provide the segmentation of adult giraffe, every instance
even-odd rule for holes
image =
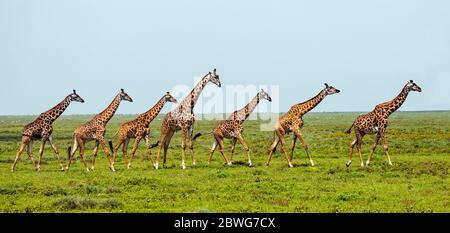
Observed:
[[[351,133],[352,128],[355,128],[355,132],[356,138],[352,142],[350,146],[350,153],[349,160],[346,164],[348,168],[352,162],[353,149],[356,144],[358,151],[360,157],[361,167],[364,167],[364,164],[361,149],[361,145],[363,137],[367,134],[376,134],[376,137],[367,161],[365,166],[368,166],[370,162],[372,156],[381,138],[384,140],[384,148],[388,161],[389,165],[393,165],[392,164],[388,150],[387,140],[385,135],[388,124],[388,117],[399,108],[405,101],[408,95],[411,91],[421,92],[423,90],[411,79],[402,89],[399,95],[392,100],[384,103],[377,105],[373,111],[368,113],[364,115],[358,116],[355,121],[347,132],[347,133]]]
[[[32,161],[33,165],[37,171],[40,171],[40,165],[43,153],[44,147],[46,142],[49,141],[53,150],[55,153],[57,158],[60,165],[61,170],[65,170],[61,162],[59,153],[57,148],[53,141],[52,135],[53,129],[52,125],[55,120],[58,119],[70,104],[72,101],[84,103],[84,101],[76,92],[76,90],[73,90],[73,93],[71,93],[55,106],[49,110],[40,114],[38,118],[34,121],[23,128],[21,145],[16,155],[16,157],[11,167],[11,171],[14,172],[17,163],[25,147],[28,147],[27,150],[29,157]],[[36,166],[34,159],[32,155],[32,145],[34,139],[41,139],[41,144],[39,154],[39,160]]]
[[[224,121],[220,123],[212,130],[211,134],[213,134],[215,140],[212,147],[210,151],[209,162],[210,163],[213,155],[218,145],[222,156],[227,164],[230,165],[233,163],[233,159],[236,142],[239,141],[242,145],[247,153],[248,159],[248,164],[251,168],[252,164],[249,148],[245,142],[242,135],[243,131],[243,125],[246,120],[250,115],[263,98],[271,102],[272,98],[264,90],[260,90],[256,95],[246,106],[241,109],[234,112]],[[225,137],[232,140],[230,161],[229,162],[224,152],[224,141]],[[199,133],[195,135],[194,140],[203,134]]]
[[[113,158],[111,168],[114,172],[114,165],[116,156],[121,145],[123,144],[123,151],[124,161],[128,169],[131,167],[132,161],[139,144],[142,139],[145,139],[146,146],[149,158],[153,162],[151,155],[149,138],[151,129],[149,126],[152,121],[156,118],[167,102],[177,103],[177,101],[168,91],[155,105],[146,112],[141,114],[135,119],[131,121],[125,123],[121,125],[117,133],[118,137],[117,145],[113,148],[112,141],[109,141],[110,148],[113,153]],[[135,138],[134,146],[133,147],[131,156],[128,162],[127,156],[127,152],[128,144],[131,138]]]
[[[104,136],[106,131],[106,126],[109,121],[114,115],[120,104],[122,100],[126,101],[133,102],[132,98],[122,89],[116,96],[111,103],[105,110],[98,114],[94,116],[92,120],[81,126],[77,128],[74,132],[74,142],[73,147],[68,148],[69,157],[69,161],[66,170],[69,169],[74,155],[78,148],[80,149],[79,152],[81,158],[84,164],[86,171],[90,171],[84,158],[85,145],[86,141],[95,140],[95,145],[93,155],[94,155],[91,169],[94,170],[95,166],[95,162],[98,150],[98,146],[101,145],[103,150],[107,157],[109,161],[109,165],[111,170],[115,169],[112,166],[109,153]]]
[[[314,166],[314,163],[309,153],[307,144],[304,139],[300,130],[304,123],[302,117],[307,113],[316,107],[326,96],[335,94],[341,91],[325,83],[325,88],[320,91],[316,96],[305,102],[294,105],[287,113],[280,117],[275,126],[275,132],[276,136],[274,141],[269,152],[268,160],[266,164],[268,167],[271,161],[272,156],[278,144],[281,143],[281,147],[290,168],[293,167],[292,163],[293,155],[297,139],[300,139],[301,142],[312,166]],[[294,133],[291,152],[291,158],[289,158],[287,154],[284,146],[285,142],[284,136],[292,132]]]
[[[161,134],[159,142],[158,141],[159,146],[155,164],[154,165],[155,169],[158,169],[159,156],[162,148],[164,149],[163,166],[165,166],[168,147],[175,132],[181,130],[182,136],[182,161],[181,165],[182,169],[186,169],[185,160],[186,136],[188,136],[190,141],[190,148],[192,161],[193,165],[196,165],[193,147],[193,129],[195,121],[194,108],[199,96],[206,85],[210,82],[220,87],[222,86],[215,68],[212,72],[208,72],[193,89],[188,96],[181,101],[174,110],[170,111],[165,117],[162,124]]]

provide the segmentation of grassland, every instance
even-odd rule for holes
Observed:
[[[68,173],[59,171],[55,156],[47,145],[41,172],[35,172],[27,155],[23,155],[14,174],[9,170],[19,144],[21,127],[35,118],[33,117],[0,117],[0,212],[450,212],[450,181],[449,177],[450,153],[450,112],[418,112],[414,113],[396,113],[391,116],[388,132],[388,138],[394,166],[389,168],[381,146],[377,150],[370,168],[358,168],[358,158],[354,159],[353,166],[348,170],[345,165],[348,158],[348,148],[353,136],[343,133],[352,123],[357,113],[311,113],[306,116],[303,132],[317,166],[310,167],[300,144],[295,152],[295,168],[289,170],[278,149],[269,168],[264,166],[268,148],[273,138],[273,132],[260,132],[258,120],[246,122],[245,138],[251,149],[255,166],[251,168],[245,166],[246,157],[240,145],[236,149],[237,164],[230,167],[225,166],[218,151],[211,166],[206,163],[212,138],[207,136],[198,139],[195,147],[198,164],[193,168],[189,162],[185,172],[180,169],[181,152],[179,132],[172,141],[168,157],[168,167],[155,171],[147,159],[137,156],[131,170],[126,170],[120,154],[116,163],[116,174],[109,171],[106,158],[102,152],[98,155],[96,170],[89,173],[83,172],[82,163],[78,160]],[[62,116],[54,125],[54,138],[63,157],[67,160],[66,149],[72,142],[72,132],[79,125],[87,120],[90,116]],[[108,126],[107,137],[111,138],[120,124],[134,116],[115,116]],[[197,121],[196,132],[207,132],[217,123],[213,121]],[[161,118],[152,122],[152,143],[159,135]],[[366,157],[374,138],[366,136],[363,148]],[[87,158],[92,159],[92,141],[88,146]],[[36,158],[39,144],[35,142],[33,154]],[[139,149],[145,152],[143,143]]]

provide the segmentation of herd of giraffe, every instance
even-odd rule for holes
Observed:
[[[182,169],[186,169],[185,155],[187,139],[189,139],[189,148],[192,161],[192,165],[196,165],[194,150],[194,140],[203,135],[199,133],[193,136],[195,117],[193,109],[203,89],[208,83],[212,83],[221,88],[221,82],[215,68],[214,70],[206,74],[187,96],[173,110],[166,114],[162,124],[161,133],[158,143],[150,145],[150,124],[161,111],[167,102],[177,103],[176,99],[167,91],[154,106],[131,121],[122,124],[117,133],[117,142],[114,147],[112,141],[108,141],[109,147],[112,153],[112,158],[107,146],[107,142],[105,138],[106,126],[115,113],[122,101],[133,102],[132,98],[122,89],[114,98],[108,107],[85,124],[75,130],[73,136],[74,142],[73,146],[68,148],[68,164],[64,167],[61,161],[60,155],[52,137],[52,124],[62,114],[72,101],[84,103],[83,99],[77,94],[75,90],[54,107],[43,113],[33,122],[25,126],[22,132],[22,141],[10,170],[14,172],[21,155],[25,149],[36,170],[40,172],[40,166],[45,145],[47,140],[56,155],[61,171],[68,171],[77,150],[86,171],[94,170],[98,147],[101,146],[109,162],[110,171],[116,171],[114,165],[116,156],[121,146],[125,164],[127,168],[131,168],[132,161],[141,140],[145,140],[148,157],[156,170],[159,166],[159,156],[163,148],[163,166],[165,166],[169,144],[175,132],[181,131]],[[410,80],[393,100],[377,105],[373,111],[364,115],[358,116],[347,132],[350,133],[353,127],[355,134],[355,138],[350,145],[350,154],[347,166],[348,168],[352,162],[353,149],[356,144],[362,167],[369,165],[372,156],[380,140],[383,140],[385,152],[390,166],[392,165],[385,135],[388,122],[388,117],[402,105],[411,91],[422,92],[421,88],[411,80]],[[274,132],[275,138],[270,148],[266,165],[268,166],[279,143],[284,154],[289,167],[293,167],[292,161],[297,139],[301,142],[312,166],[315,166],[302,134],[301,129],[304,123],[302,117],[317,106],[326,96],[341,93],[335,87],[325,84],[318,94],[309,100],[292,106],[288,112],[280,117],[275,126]],[[245,107],[232,113],[227,119],[219,123],[209,134],[213,135],[214,141],[209,154],[209,164],[217,147],[219,147],[222,156],[226,164],[231,165],[233,161],[234,149],[238,140],[248,155],[248,165],[253,166],[250,154],[250,150],[243,137],[243,124],[263,98],[271,103],[272,98],[262,89]],[[375,134],[376,138],[366,163],[364,163],[361,151],[362,138],[367,134]],[[85,144],[89,141],[95,141],[92,164],[89,169],[84,157],[85,151]],[[34,140],[41,140],[37,165],[32,153],[32,145]],[[285,145],[285,136],[293,132],[293,138],[290,157],[286,152]],[[229,160],[224,151],[224,139],[231,139],[231,156]],[[135,139],[131,155],[128,161],[127,154],[128,144],[131,138]],[[158,146],[157,159],[152,158],[151,149]]]

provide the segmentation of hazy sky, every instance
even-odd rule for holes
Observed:
[[[423,92],[411,94],[401,110],[450,110],[450,0],[407,0],[337,1],[333,0],[287,1],[247,1],[229,0],[179,1],[43,0],[0,0],[0,94],[1,102],[0,115],[17,114],[38,114],[53,106],[75,88],[87,103],[71,105],[65,114],[97,113],[107,105],[120,88],[124,88],[136,102],[122,104],[118,113],[139,113],[146,110],[175,85],[193,86],[193,79],[217,67],[223,85],[279,85],[280,110],[285,111],[292,105],[310,98],[318,92],[326,82],[340,89],[341,93],[326,99],[315,111],[371,111],[376,104],[393,98],[408,80],[412,79],[423,88]],[[218,88],[211,85],[207,89]]]

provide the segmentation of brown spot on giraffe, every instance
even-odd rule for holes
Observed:
[[[168,147],[175,132],[181,130],[182,136],[182,161],[181,165],[182,169],[186,169],[185,160],[186,137],[189,137],[190,143],[190,151],[193,165],[195,165],[195,159],[193,147],[193,129],[195,121],[195,115],[193,110],[200,95],[205,86],[210,82],[220,87],[222,86],[215,68],[213,71],[206,74],[193,89],[188,96],[183,99],[174,110],[170,111],[164,118],[162,125],[158,151],[154,167],[158,169],[159,164],[158,163],[161,149],[164,149],[163,166],[165,166]]]
[[[110,145],[111,149],[114,153],[111,167],[114,172],[114,165],[116,156],[121,145],[123,144],[123,154],[125,163],[128,169],[131,167],[132,161],[139,144],[142,139],[145,139],[148,155],[153,165],[155,164],[151,155],[149,138],[151,129],[150,130],[149,124],[155,119],[162,109],[167,102],[171,102],[176,103],[177,101],[168,91],[153,107],[146,112],[141,114],[135,119],[131,121],[125,123],[121,125],[117,133],[118,139],[116,146],[112,149],[112,143],[110,140]],[[128,144],[131,138],[135,138],[134,146],[133,147],[131,156],[129,161],[127,161],[127,150]]]
[[[300,140],[312,166],[314,166],[314,163],[311,157],[306,143],[301,132],[301,127],[303,126],[304,122],[302,118],[303,116],[317,106],[326,96],[335,94],[341,91],[325,83],[325,88],[319,92],[316,96],[305,102],[294,105],[287,113],[280,117],[275,126],[275,132],[276,136],[274,141],[270,149],[268,159],[266,165],[269,166],[270,162],[278,144],[280,143],[283,152],[288,163],[288,167],[293,167],[292,163],[293,155],[297,139],[301,139]],[[285,141],[284,137],[292,132],[294,133],[292,145],[291,150],[291,157],[289,158],[285,149]]]
[[[40,165],[43,153],[44,147],[48,140],[57,158],[60,165],[61,170],[65,170],[61,162],[59,153],[57,148],[53,141],[52,135],[53,129],[52,124],[65,110],[69,106],[72,101],[84,103],[84,100],[74,91],[71,93],[59,103],[48,111],[41,113],[37,119],[28,125],[24,126],[22,133],[22,140],[21,144],[11,168],[11,171],[14,172],[17,163],[23,151],[27,148],[28,156],[32,161],[37,171],[40,171]],[[39,154],[39,160],[36,166],[35,161],[32,155],[32,148],[33,140],[41,140],[41,144]]]
[[[242,145],[247,153],[248,159],[248,165],[252,166],[249,148],[245,142],[242,135],[243,131],[243,125],[245,121],[250,115],[259,103],[261,99],[265,99],[271,102],[272,98],[262,89],[245,107],[232,113],[230,117],[220,123],[212,130],[211,134],[213,134],[215,140],[210,151],[209,162],[210,163],[213,155],[218,145],[226,164],[230,165],[233,163],[233,159],[236,142],[239,141]],[[229,162],[224,152],[224,139],[232,139],[231,154],[230,160]],[[203,134],[199,134],[195,135],[194,140]]]
[[[411,80],[403,87],[403,88],[399,95],[390,101],[377,105],[372,112],[357,117],[355,121],[347,132],[347,133],[351,133],[351,129],[354,128],[356,137],[352,142],[350,146],[350,152],[349,161],[346,163],[347,167],[351,166],[354,146],[356,145],[360,157],[361,167],[364,167],[364,164],[361,149],[362,139],[367,134],[376,134],[376,137],[367,161],[365,166],[368,166],[372,156],[381,138],[384,142],[384,148],[388,161],[389,165],[392,165],[391,159],[388,150],[386,135],[386,129],[388,125],[388,117],[399,108],[405,101],[410,91],[422,92],[421,88]]]
[[[86,141],[95,140],[95,145],[93,154],[93,158],[92,171],[95,167],[95,162],[98,150],[98,146],[101,145],[103,150],[107,157],[109,161],[111,170],[115,169],[111,166],[111,162],[109,152],[106,145],[104,136],[106,131],[106,126],[109,121],[113,116],[118,108],[122,100],[131,102],[133,101],[131,97],[122,89],[116,96],[111,103],[105,110],[98,114],[94,116],[92,120],[81,126],[77,128],[74,132],[74,143],[72,149],[69,148],[69,160],[68,164],[66,168],[67,172],[70,167],[74,155],[78,148],[80,149],[79,152],[81,158],[84,164],[86,171],[90,171],[84,158],[85,145]]]

